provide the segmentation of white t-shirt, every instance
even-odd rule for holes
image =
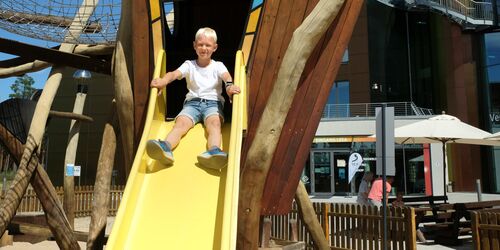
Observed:
[[[179,80],[186,77],[187,87],[189,91],[186,95],[186,100],[194,98],[201,98],[209,100],[218,100],[224,103],[224,99],[221,94],[222,92],[222,75],[228,71],[224,64],[222,62],[211,60],[210,64],[205,67],[201,67],[197,65],[196,60],[186,60],[178,69],[182,74]]]

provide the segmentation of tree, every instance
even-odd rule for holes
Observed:
[[[11,98],[16,98],[29,99],[31,96],[36,90],[33,86],[34,82],[34,79],[30,76],[26,74],[25,75],[18,77],[15,81],[10,87],[13,92],[13,93],[8,95]]]

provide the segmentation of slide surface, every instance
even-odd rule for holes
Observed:
[[[243,93],[234,98],[231,124],[225,123],[223,129],[223,150],[229,153],[228,167],[218,170],[209,169],[199,166],[196,156],[206,150],[206,133],[203,126],[199,124],[190,130],[173,152],[175,160],[174,165],[167,167],[149,157],[145,151],[146,140],[164,138],[173,126],[173,122],[164,122],[165,106],[165,98],[156,98],[158,90],[152,89],[150,97],[146,122],[141,140],[111,234],[105,249],[235,249],[239,174],[242,133],[244,129],[245,73],[241,52],[237,52],[235,72],[235,84],[239,84]],[[165,54],[163,50],[157,58],[155,77],[165,74]]]

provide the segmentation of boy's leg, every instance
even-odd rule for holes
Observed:
[[[173,128],[166,137],[165,139],[170,145],[173,150],[178,144],[181,138],[193,127],[193,123],[192,119],[184,115],[180,115],[176,118],[175,123]]]
[[[217,114],[208,116],[205,120],[205,126],[208,134],[207,143],[209,150],[197,156],[199,163],[203,166],[208,168],[219,169],[224,168],[227,164],[227,154],[220,149],[221,142],[222,138],[221,131],[222,118]]]
[[[146,149],[149,156],[154,159],[159,161],[165,165],[172,165],[174,161],[172,149],[176,147],[180,140],[182,136],[186,134],[193,125],[192,119],[183,115],[179,115],[176,120],[173,128],[166,137],[165,141],[157,140],[150,140],[147,142]]]
[[[205,126],[208,134],[207,143],[208,148],[211,149],[214,147],[216,147],[220,148],[222,135],[221,134],[221,126],[222,120],[220,116],[218,115],[212,115],[208,117],[207,117],[205,121]]]

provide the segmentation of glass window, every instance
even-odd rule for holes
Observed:
[[[485,35],[486,59],[486,65],[487,69],[488,81],[491,84],[500,84],[500,33],[489,33]]]
[[[370,171],[376,173],[376,145],[372,142],[353,142],[355,143],[313,143],[312,147],[311,156],[306,163],[305,169],[303,172],[302,180],[305,184],[307,189],[310,194],[316,194],[320,193],[327,194],[333,192],[333,195],[357,195],[361,180],[365,171]],[[406,195],[421,195],[426,193],[425,172],[425,158],[430,162],[430,156],[425,153],[423,145],[419,144],[409,144],[407,145],[396,145],[395,151],[396,171],[396,176],[393,185],[393,196],[398,191],[402,192]],[[356,152],[362,155],[364,161],[350,183],[348,179],[348,160],[351,152]],[[319,144],[323,144],[324,147],[319,147]],[[332,182],[329,178],[334,178]]]
[[[488,116],[491,127],[493,133],[500,131],[500,32],[495,33],[489,33],[485,34],[485,44],[486,72],[489,95],[489,112]],[[495,176],[493,191],[498,193],[500,190],[500,147],[494,147],[492,151],[493,163],[493,176]]]
[[[343,64],[347,64],[349,61],[349,54],[348,49],[346,49],[343,55],[341,63]]]
[[[326,107],[325,108],[323,117],[326,118],[345,117],[349,117],[349,81],[336,81],[333,85],[328,98]]]

